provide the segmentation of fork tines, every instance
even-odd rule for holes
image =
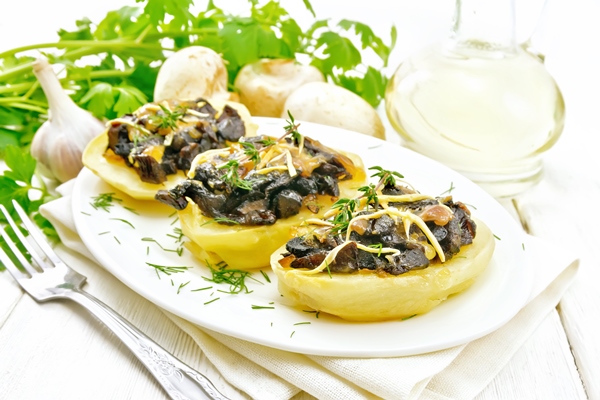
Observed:
[[[42,259],[39,255],[39,251],[34,248],[32,243],[26,238],[21,229],[12,217],[9,211],[2,205],[0,205],[0,210],[5,217],[13,232],[16,240],[12,239],[5,229],[1,229],[0,233],[12,253],[12,258],[5,250],[0,250],[0,260],[15,279],[19,279],[24,275],[17,266],[18,265],[31,275],[38,273],[43,269],[49,268],[48,262]],[[50,247],[18,202],[13,200],[14,207],[30,237],[43,252],[52,260],[48,252],[52,252]],[[19,249],[20,244],[25,250]],[[34,263],[30,262],[32,258]]]

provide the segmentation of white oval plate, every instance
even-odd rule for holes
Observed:
[[[259,271],[251,273],[255,280],[245,279],[251,293],[228,294],[229,286],[205,281],[212,276],[207,267],[185,250],[181,256],[174,251],[182,244],[175,239],[176,217],[170,216],[173,210],[156,202],[136,201],[112,188],[85,168],[78,177],[73,194],[73,211],[77,229],[85,245],[104,267],[129,287],[158,306],[199,326],[266,346],[306,354],[351,357],[383,357],[413,355],[449,348],[481,337],[500,327],[515,315],[525,303],[531,290],[532,270],[525,257],[522,231],[502,206],[476,185],[459,174],[436,162],[404,148],[354,132],[310,123],[302,123],[299,131],[329,146],[360,154],[366,167],[377,165],[398,171],[422,193],[439,195],[453,187],[452,196],[472,207],[474,216],[486,222],[497,237],[495,253],[489,266],[470,289],[449,299],[428,313],[407,320],[372,323],[351,323],[330,315],[312,313],[287,304],[278,292],[276,279],[270,269],[263,270],[271,282]],[[284,122],[278,119],[256,118],[261,133],[277,136],[282,135]],[[92,197],[112,192],[120,199],[108,212],[92,207]],[[148,266],[146,262],[166,266],[188,266],[188,270],[168,276]]]

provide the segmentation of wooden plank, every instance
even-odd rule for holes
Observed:
[[[582,385],[557,312],[552,312],[529,339],[511,361],[487,387],[484,391],[477,396],[475,400],[510,399],[562,399],[583,400],[587,398]]]
[[[600,313],[600,294],[597,283],[600,279],[597,258],[594,252],[600,241],[600,232],[594,229],[600,222],[600,214],[592,212],[575,212],[573,205],[577,204],[582,205],[583,198],[597,198],[600,194],[600,188],[597,183],[586,182],[584,177],[568,172],[566,165],[558,162],[546,165],[548,178],[541,185],[518,201],[520,210],[532,234],[553,241],[559,245],[567,246],[580,256],[580,268],[579,275],[573,285],[563,298],[559,307],[561,318],[581,376],[590,399],[600,399],[600,362],[600,325],[597,317]],[[590,166],[591,170],[600,171],[600,165]],[[572,211],[565,212],[569,207]]]
[[[0,288],[7,288],[13,292],[10,297],[2,291],[0,297],[0,314],[9,308],[12,299],[14,308],[0,330],[0,398],[13,399],[29,399],[52,398],[68,399],[95,398],[122,398],[167,399],[166,395],[153,378],[121,342],[90,314],[75,303],[64,301],[39,304],[12,285],[7,274],[1,273],[0,278]],[[225,381],[203,355],[196,344],[153,305],[133,292],[101,268],[90,268],[82,264],[76,268],[88,277],[87,291],[103,300],[161,345],[194,368],[205,374],[225,393],[235,399],[246,399]]]

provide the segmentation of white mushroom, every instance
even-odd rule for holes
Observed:
[[[279,117],[283,110],[283,105],[290,93],[302,85],[309,82],[324,82],[324,76],[316,67],[298,64],[294,60],[284,59],[263,59],[257,62],[244,66],[237,75],[234,86],[239,92],[241,102],[248,108],[252,115],[261,116]]]
[[[290,94],[284,105],[284,109],[280,116],[288,119],[288,110],[296,120],[302,120],[351,130],[379,138],[385,139],[385,129],[379,116],[373,107],[362,98],[354,93],[342,87],[322,82],[314,82],[303,85]]]
[[[211,49],[200,46],[190,46],[174,53],[165,60],[158,73],[154,93],[154,102],[172,99],[186,100],[196,99],[201,97],[222,100],[231,100],[231,93],[227,92],[228,76],[227,69],[221,56]]]

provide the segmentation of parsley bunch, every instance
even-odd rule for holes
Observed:
[[[342,20],[337,23],[329,20],[317,20],[309,27],[301,27],[277,0],[260,1],[248,0],[248,7],[237,14],[230,14],[209,1],[205,9],[193,14],[193,0],[136,0],[140,7],[126,6],[107,13],[103,20],[96,23],[86,18],[79,19],[74,30],[58,30],[58,42],[34,44],[0,52],[0,151],[9,144],[27,147],[36,130],[47,117],[48,104],[32,72],[32,63],[37,52],[43,52],[52,63],[60,66],[61,83],[78,104],[100,118],[112,119],[135,110],[152,98],[158,69],[170,52],[192,45],[206,46],[223,55],[227,66],[231,85],[242,66],[264,58],[304,58],[321,70],[328,79],[359,94],[375,107],[382,99],[387,79],[378,68],[362,64],[362,52],[373,51],[385,66],[396,39],[396,31],[393,27],[387,44],[366,25],[356,21]],[[303,0],[308,12],[317,18],[309,0]],[[79,61],[84,58],[96,62],[83,66]],[[354,37],[361,43],[357,48],[353,42]],[[166,119],[164,125],[169,126],[172,119]]]
[[[38,212],[39,207],[44,203],[53,199],[41,178],[35,178],[36,160],[27,152],[14,145],[10,145],[5,148],[4,155],[4,159],[7,168],[4,172],[0,174],[0,204],[4,205],[11,214],[17,216],[12,203],[13,199],[17,201],[29,215],[31,215],[34,222],[51,241],[56,242],[59,240],[56,231],[49,221],[40,214]],[[4,239],[0,238],[0,245],[9,255],[11,253]],[[5,226],[6,220],[2,214],[0,220]],[[12,236],[11,230],[6,229],[7,233]],[[0,270],[4,270],[4,266],[0,264]],[[18,222],[18,217],[14,219]],[[5,229],[4,225],[0,229]]]

